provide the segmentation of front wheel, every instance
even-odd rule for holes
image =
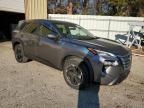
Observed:
[[[14,49],[15,55],[15,59],[16,57],[17,62],[22,63],[24,63],[28,61],[28,58],[24,56],[24,53],[23,48],[21,44],[16,44],[18,45],[15,45]]]
[[[71,57],[71,58],[66,59],[64,63],[63,70],[63,72],[64,78],[67,84],[71,87],[78,90],[80,89],[84,89],[87,85],[89,81],[89,78],[87,66],[83,63],[81,59],[75,57]]]

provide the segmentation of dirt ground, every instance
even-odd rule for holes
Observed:
[[[0,45],[0,108],[144,108],[144,57],[139,57],[133,56],[133,62],[131,72],[128,78],[119,85],[111,86],[100,86],[91,85],[91,87],[83,91],[78,91],[73,89],[66,85],[65,81],[64,81],[62,72],[55,69],[51,67],[47,66],[35,61],[30,62],[22,64],[16,62],[10,42],[1,42]]]

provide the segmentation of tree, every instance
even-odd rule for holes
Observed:
[[[129,16],[144,16],[144,0],[109,0],[109,2],[115,6],[117,10],[116,16],[117,15],[124,16],[122,15]]]

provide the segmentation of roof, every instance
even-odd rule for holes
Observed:
[[[70,22],[57,20],[52,20],[40,19],[33,19],[31,20],[23,20],[21,21],[28,22],[34,22],[43,23],[50,22],[55,23],[68,24],[73,24],[71,25],[75,24]]]
[[[75,24],[70,22],[65,21],[55,20],[48,20],[53,23],[57,23],[70,24]]]

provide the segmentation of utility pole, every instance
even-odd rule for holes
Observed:
[[[24,0],[25,15],[25,19],[47,19],[48,13],[47,12],[48,0]]]

